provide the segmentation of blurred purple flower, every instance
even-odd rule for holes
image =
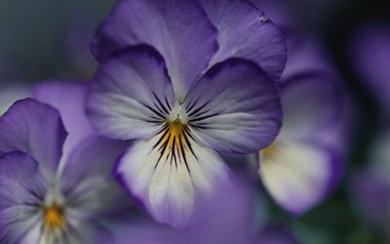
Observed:
[[[283,4],[279,2],[258,0],[254,2],[266,12],[282,29],[286,39],[288,54],[287,64],[279,83],[280,93],[284,115],[282,128],[274,143],[260,152],[260,163],[259,174],[266,188],[278,204],[290,212],[298,215],[302,214],[322,201],[334,187],[336,182],[340,175],[342,164],[344,148],[343,113],[343,101],[338,77],[320,46],[311,37],[304,33],[294,21],[292,16],[287,15]]]
[[[350,57],[353,65],[367,87],[377,98],[381,104],[381,108],[386,112],[385,119],[388,120],[390,112],[390,71],[389,67],[390,61],[390,26],[382,26],[368,25],[361,28],[355,35],[351,42]]]
[[[377,99],[380,105],[380,110],[379,110],[383,125],[379,129],[374,142],[370,146],[367,161],[368,165],[358,171],[351,181],[351,186],[352,199],[359,213],[372,224],[390,238],[390,197],[390,128],[388,125],[390,118],[390,73],[389,69],[390,57],[390,27],[371,24],[360,28],[353,38],[351,44],[350,55],[352,64],[369,90]]]
[[[193,244],[202,243],[206,244],[217,243],[253,243],[254,237],[255,209],[256,211],[255,198],[255,190],[251,185],[240,180],[233,187],[227,188],[221,186],[220,190],[212,197],[213,201],[203,209],[202,213],[198,221],[189,228],[180,229],[176,229],[166,225],[163,225],[143,219],[134,220],[129,224],[119,227],[116,232],[120,244],[130,243],[159,244],[175,244],[184,243]]]
[[[318,204],[329,192],[333,187],[340,173],[341,165],[341,152],[339,148],[324,137],[324,133],[332,133],[332,123],[337,123],[338,103],[334,104],[335,92],[332,86],[328,81],[326,76],[314,74],[306,74],[285,83],[281,88],[282,105],[284,110],[284,119],[281,131],[273,144],[260,152],[260,176],[265,186],[277,203],[294,214],[301,214]]]
[[[237,181],[234,187],[228,188],[221,187],[219,191],[214,195],[212,203],[205,208],[197,223],[188,228],[182,229],[176,229],[169,226],[163,225],[143,219],[135,219],[126,225],[116,228],[116,232],[117,244],[129,244],[133,243],[154,244],[179,244],[183,243],[194,244],[202,243],[203,244],[228,243],[253,244],[257,243],[276,244],[293,244],[297,243],[294,238],[288,230],[275,225],[270,226],[261,224],[260,225],[256,222],[258,215],[262,215],[265,209],[258,206],[259,199],[253,184],[244,180],[242,177],[237,177]]]
[[[97,243],[93,240],[102,241],[109,237],[102,225],[100,217],[114,211],[112,201],[116,200],[120,193],[110,175],[110,169],[117,155],[123,147],[123,143],[104,139],[94,135],[79,135],[71,137],[73,133],[83,133],[87,125],[81,123],[87,119],[77,118],[78,114],[82,116],[82,97],[85,92],[76,92],[77,88],[85,89],[77,85],[48,85],[42,84],[35,90],[37,98],[44,101],[55,105],[59,110],[30,98],[18,101],[0,118],[0,181],[2,186],[0,190],[0,243]],[[77,146],[71,147],[63,152],[63,146],[67,144],[68,138]],[[41,96],[50,92],[63,95],[59,97]],[[64,117],[65,128],[60,116]],[[66,129],[71,136],[67,137]],[[82,130],[78,129],[80,125]]]
[[[273,80],[278,80],[285,65],[285,46],[278,30],[263,14],[248,2],[239,0],[207,1],[187,1],[175,0],[153,1],[125,1],[118,2],[110,16],[101,24],[91,49],[101,62],[93,83],[87,103],[89,119],[99,133],[113,139],[137,139],[119,161],[116,171],[120,179],[133,195],[141,199],[145,206],[158,221],[176,226],[186,225],[193,220],[194,213],[200,210],[203,202],[216,191],[219,184],[229,187],[229,170],[217,152],[252,153],[268,145],[275,137],[280,127],[281,115],[279,99]]]
[[[390,233],[390,150],[389,152],[390,144],[390,130],[387,129],[378,136],[375,142],[371,145],[367,161],[369,165],[365,168],[358,171],[352,180],[351,185],[351,190],[353,202],[361,216],[367,220],[377,228],[385,233]]]

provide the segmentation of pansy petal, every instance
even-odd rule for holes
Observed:
[[[85,110],[84,106],[86,98],[87,90],[86,84],[79,82],[52,81],[48,82],[42,83],[34,87],[34,91],[33,92],[34,98],[44,103],[51,105],[59,111],[66,129],[69,134],[64,145],[64,155],[68,155],[69,151],[81,141],[94,133],[94,132],[85,114]]]
[[[229,170],[217,153],[195,140],[193,135],[184,134],[179,136],[168,136],[166,141],[164,140],[165,134],[160,136],[158,135],[150,139],[136,142],[124,155],[121,159],[117,167],[116,171],[121,180],[129,189],[132,194],[141,199],[146,207],[151,213],[157,221],[169,224],[175,226],[184,226],[190,223],[201,204],[209,199],[218,186],[224,185],[224,187],[229,187]],[[178,138],[172,140],[169,138]]]
[[[287,210],[294,214],[301,214],[313,207],[320,202],[334,185],[335,180],[338,175],[336,160],[337,160],[330,150],[310,144],[295,142],[286,143],[286,141],[274,144],[270,147],[262,151],[260,159],[260,165],[259,174],[267,190],[278,204]]]
[[[108,177],[111,175],[112,169],[116,160],[121,153],[124,152],[128,144],[127,142],[112,140],[92,134],[77,145],[79,146],[73,149],[70,156],[65,164],[62,176],[66,178],[73,178],[75,179],[90,176]]]
[[[35,100],[29,98],[16,102],[0,119],[0,154],[13,151],[21,151],[29,154],[34,157],[45,170],[49,170],[54,173],[58,163],[62,154],[62,148],[67,134],[63,125],[58,111],[48,105],[43,104]]]
[[[37,162],[27,154],[20,152],[12,152],[6,154],[0,158],[0,185],[2,186],[0,189],[0,243],[14,243],[14,241],[20,240],[28,231],[36,222],[38,215],[37,211],[35,211],[35,206],[38,206],[44,197],[45,185],[42,177],[39,171]]]
[[[80,143],[71,152],[70,156],[65,162],[61,180],[61,187],[69,202],[71,202],[70,207],[73,205],[77,206],[74,211],[76,215],[80,214],[85,214],[89,212],[94,212],[95,216],[98,212],[111,213],[116,213],[121,210],[120,206],[129,206],[129,201],[123,201],[126,197],[116,183],[112,176],[113,166],[119,156],[128,146],[128,142],[117,141],[106,139],[95,135],[87,138]]]
[[[165,117],[170,112],[168,111],[174,104],[174,98],[172,85],[167,75],[164,63],[161,56],[152,48],[147,46],[138,46],[129,49],[102,63],[98,71],[95,79],[91,85],[91,90],[87,100],[87,114],[92,124],[98,132],[110,138],[126,140],[149,136],[158,129],[158,125]]]
[[[31,207],[27,206],[14,206],[0,211],[0,239],[1,243],[19,243],[23,244],[38,243],[33,241],[37,239],[36,230],[36,226],[39,226],[40,214]]]
[[[102,59],[121,48],[141,44],[147,44],[152,46],[160,52],[166,61],[169,74],[174,84],[176,94],[179,99],[184,97],[187,90],[191,83],[196,80],[199,73],[206,69],[210,59],[217,50],[218,46],[216,40],[216,30],[210,22],[198,2],[193,0],[165,0],[161,1],[149,0],[139,1],[125,0],[119,2],[111,14],[100,27],[92,46],[92,50],[98,59]]]
[[[336,77],[328,73],[323,73],[319,72],[315,73],[308,72],[292,77],[281,86],[280,90],[282,106],[284,113],[283,124],[280,135],[284,138],[292,139],[312,138],[322,133],[325,128],[335,124],[342,120],[342,116],[343,103],[342,94],[336,82]]]
[[[231,59],[215,66],[205,74],[203,78],[192,87],[188,96],[185,101],[185,105],[188,115],[188,121],[191,126],[200,137],[218,151],[222,151],[238,153],[252,153],[266,146],[274,139],[278,132],[281,124],[282,115],[280,103],[278,94],[274,84],[260,68],[256,64],[249,61],[237,59]]]
[[[212,23],[218,28],[218,41],[220,48],[209,64],[212,65],[232,57],[252,60],[259,64],[271,79],[275,80],[279,80],[285,65],[287,57],[286,52],[286,47],[281,33],[278,29],[264,14],[248,1],[240,0],[222,0],[216,1],[202,0],[201,2]]]

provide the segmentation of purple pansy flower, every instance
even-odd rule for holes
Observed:
[[[68,116],[82,114],[82,93],[75,92],[79,86],[65,85],[57,87],[57,92],[54,86],[42,84],[35,90],[37,98],[44,101],[58,106],[60,112],[51,106],[29,98],[16,102],[0,119],[0,183],[0,243],[94,243],[98,240],[104,242],[109,236],[104,230],[101,217],[109,214],[113,207],[112,202],[120,195],[120,191],[110,179],[110,168],[117,155],[123,147],[123,143],[101,138],[95,135],[75,136],[67,136],[67,129],[70,135],[84,130],[78,130],[77,126],[86,126],[81,123],[82,119]],[[49,91],[58,94],[63,93],[62,100],[58,98],[50,101],[50,96],[39,96]],[[68,142],[68,137],[75,146],[62,149]],[[60,116],[64,117],[65,128]],[[73,124],[74,119],[77,124]]]
[[[246,1],[197,1],[187,0],[139,1],[125,0],[118,3],[111,14],[100,27],[92,48],[100,63],[87,102],[87,111],[91,122],[99,133],[110,138],[126,140],[135,139],[134,144],[124,153],[117,166],[116,171],[122,182],[137,197],[141,199],[145,206],[158,221],[177,226],[187,225],[205,200],[221,185],[229,187],[229,170],[217,152],[252,153],[268,145],[278,133],[282,116],[277,92],[273,81],[279,78],[285,64],[285,47],[278,30],[260,11]]]
[[[278,204],[293,214],[301,214],[318,204],[330,191],[334,186],[340,174],[343,150],[343,133],[342,100],[340,88],[338,84],[339,80],[319,46],[312,38],[300,31],[293,21],[287,21],[290,17],[283,12],[283,4],[274,5],[274,1],[260,1],[255,1],[260,6],[266,6],[265,12],[270,12],[272,17],[279,21],[285,34],[289,58],[279,84],[280,93],[284,115],[282,128],[275,141],[268,147],[260,152],[260,160],[259,175],[269,193]]]

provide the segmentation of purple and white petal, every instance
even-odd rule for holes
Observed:
[[[339,177],[337,159],[333,152],[326,148],[312,143],[277,141],[260,153],[260,165],[259,174],[266,188],[275,201],[282,207],[294,214],[300,215],[316,205],[325,197],[334,186],[335,180]]]
[[[281,125],[282,113],[278,93],[273,82],[268,77],[255,63],[239,59],[231,59],[215,66],[205,74],[203,78],[192,87],[184,105],[187,109],[188,120],[191,127],[198,136],[208,143],[214,150],[235,153],[253,153],[266,146],[273,141],[278,132]]]
[[[27,154],[20,152],[12,152],[6,154],[0,158],[0,239],[0,243],[12,243],[19,241],[27,235],[28,235],[33,226],[38,224],[40,215],[36,208],[39,205],[45,194],[46,186],[42,176],[40,173],[37,162]]]
[[[20,100],[15,103],[11,107],[0,119],[0,155],[12,151],[21,151],[30,154],[40,164],[40,168],[44,170],[48,170],[53,174],[56,170],[62,154],[62,148],[67,134],[61,120],[61,118],[57,110],[50,106],[28,98],[29,99]]]
[[[252,60],[262,67],[262,68],[272,80],[279,80],[286,63],[287,56],[287,52],[285,43],[281,33],[275,25],[264,14],[248,1],[240,0],[224,0],[216,1],[202,0],[201,3],[211,21],[216,27],[218,31],[218,43],[220,47],[218,51],[211,61],[210,66],[230,58],[240,58]]]
[[[101,60],[115,52],[125,47],[141,44],[147,44],[152,46],[160,52],[166,61],[168,72],[173,82],[176,96],[180,99],[184,97],[191,83],[195,81],[200,73],[207,68],[209,61],[217,50],[218,46],[216,41],[217,35],[215,28],[209,21],[206,15],[197,1],[189,0],[184,1],[180,0],[169,0],[157,1],[151,0],[139,1],[125,0],[119,2],[111,14],[100,27],[92,45],[92,50],[96,57]]]
[[[67,157],[72,148],[84,139],[95,133],[88,120],[85,114],[85,103],[87,91],[86,84],[79,82],[53,81],[39,84],[35,86],[33,92],[34,98],[44,103],[46,103],[52,106],[58,110],[62,118],[66,130],[69,133],[64,146],[64,156]]]
[[[94,81],[91,85],[91,89],[87,101],[87,114],[92,124],[98,132],[110,138],[124,140],[148,137],[154,133],[159,128],[159,124],[168,114],[170,109],[175,103],[172,85],[166,72],[165,65],[163,59],[153,48],[146,46],[137,46],[123,52],[103,62],[100,67],[97,73]]]
[[[116,170],[117,175],[134,196],[142,200],[145,206],[157,221],[179,227],[188,225],[193,221],[200,206],[210,198],[219,186],[229,187],[229,170],[217,153],[202,144],[193,136],[182,135],[184,139],[170,140],[166,142],[160,136],[156,136],[150,139],[137,141],[124,155],[120,160]],[[169,136],[165,138],[179,138],[175,136]]]

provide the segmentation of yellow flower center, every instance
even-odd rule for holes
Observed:
[[[166,126],[166,133],[164,133],[161,142],[165,144],[164,149],[162,153],[164,154],[168,152],[173,152],[171,153],[175,154],[175,150],[178,151],[181,149],[179,147],[181,142],[184,141],[185,131],[186,125],[182,123],[179,119],[174,120],[176,121],[171,122],[167,122]]]
[[[180,136],[183,132],[184,128],[186,125],[181,122],[180,119],[176,119],[176,120],[172,122],[168,122],[168,127],[170,132],[172,136]]]
[[[167,161],[173,164],[178,167],[178,163],[183,162],[189,171],[187,159],[188,155],[190,151],[196,159],[196,156],[193,151],[191,142],[193,138],[190,127],[179,118],[177,118],[173,121],[166,120],[164,124],[159,133],[159,139],[152,148],[158,151],[160,155],[157,162],[156,168],[160,161]]]
[[[51,231],[65,228],[66,222],[62,207],[54,203],[54,204],[48,207],[44,207],[43,212],[43,228],[46,230]]]
[[[275,156],[278,152],[278,147],[276,143],[274,143],[272,144],[260,151],[260,155],[262,159],[263,163],[264,162],[269,159]]]

